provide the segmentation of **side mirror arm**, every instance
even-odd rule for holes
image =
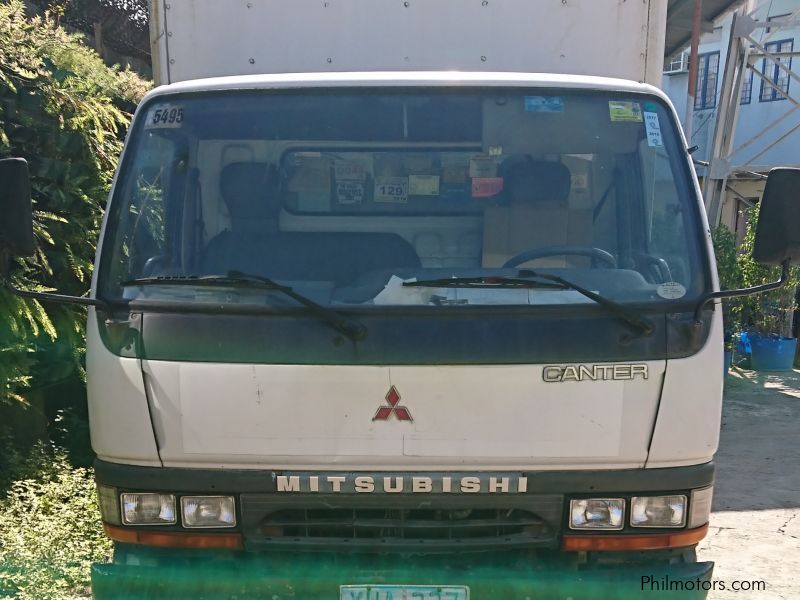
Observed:
[[[701,313],[708,303],[718,299],[747,296],[769,291],[777,289],[785,285],[788,280],[789,276],[790,261],[786,260],[781,265],[781,274],[779,280],[769,283],[747,288],[732,290],[723,290],[715,292],[711,292],[704,295],[699,299],[695,307],[693,325],[693,335],[699,336],[702,330],[702,326]]]
[[[22,298],[67,304],[73,304],[87,306],[93,306],[105,309],[109,307],[108,303],[102,300],[91,298],[72,296],[52,293],[28,291],[17,288],[5,277],[3,280],[3,286],[12,293],[17,296]]]

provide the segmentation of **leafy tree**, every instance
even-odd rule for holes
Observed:
[[[742,321],[744,328],[751,329],[760,334],[792,337],[792,327],[794,312],[796,308],[795,298],[800,276],[798,267],[791,267],[788,284],[776,290],[742,299]],[[743,284],[748,287],[764,284],[777,280],[780,275],[780,266],[767,267],[756,263],[752,256],[754,245],[760,205],[756,205],[750,208],[745,237],[741,247],[738,262]]]
[[[14,261],[10,278],[16,286],[37,290],[54,290],[73,295],[84,295],[89,288],[95,244],[106,197],[129,118],[128,110],[137,102],[148,85],[130,72],[106,67],[100,58],[82,43],[80,37],[52,27],[44,17],[26,18],[21,0],[0,1],[0,157],[19,156],[29,160],[34,207],[34,230],[38,246],[34,258]],[[82,367],[85,311],[75,307],[22,300],[0,288],[0,402],[22,398],[21,391],[32,385],[39,386],[62,380]]]
[[[146,61],[150,61],[149,30],[149,11],[148,0],[32,0],[33,4],[43,11],[48,11],[52,20],[57,26],[63,24],[83,33],[95,36],[98,51],[102,51],[102,46],[107,46],[121,55],[135,57]]]
[[[720,225],[712,231],[712,237],[720,285],[720,289],[725,290],[737,289],[743,287],[743,280],[738,259],[736,237],[734,233],[724,225]],[[740,298],[723,299],[723,317],[725,333],[726,346],[730,347],[734,334],[740,330],[741,324],[742,302]]]

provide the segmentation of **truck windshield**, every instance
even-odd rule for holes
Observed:
[[[456,278],[524,277],[524,270],[560,277],[617,303],[666,303],[694,298],[707,288],[696,197],[690,185],[689,170],[672,115],[658,97],[568,90],[513,89],[471,90],[385,90],[264,92],[242,91],[154,97],[141,111],[132,133],[107,221],[98,291],[107,300],[137,299],[204,303],[238,302],[297,307],[290,298],[260,286],[193,286],[190,279],[242,273],[270,279],[325,307],[421,306],[591,304],[591,298],[560,286],[407,285]]]

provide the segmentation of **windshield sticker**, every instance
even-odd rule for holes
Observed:
[[[571,189],[577,192],[584,192],[588,190],[589,186],[588,178],[588,174],[584,173],[573,173],[571,176]]]
[[[668,282],[658,286],[657,293],[661,298],[668,299],[678,299],[683,298],[686,294],[686,288],[681,284],[677,282]]]
[[[289,179],[287,187],[289,192],[322,192],[329,193],[331,184],[330,177],[330,161],[326,158],[321,157],[305,156],[296,155],[295,160],[296,168]]]
[[[484,177],[480,178],[472,178],[472,197],[477,198],[485,198],[492,197],[502,192],[504,181],[502,177]]]
[[[438,175],[410,175],[408,182],[408,194],[415,196],[438,196],[440,192],[440,180]]]
[[[612,122],[634,122],[641,123],[643,120],[641,105],[637,102],[611,101],[609,103],[610,118]]]
[[[364,165],[359,162],[347,160],[337,160],[334,165],[335,178],[339,181],[364,181],[366,178],[366,169]]]
[[[470,159],[469,155],[462,153],[444,153],[440,156],[441,170],[441,183],[458,185],[467,183],[470,163]]]
[[[342,205],[348,205],[361,204],[364,197],[364,183],[357,181],[341,181],[336,183],[336,192],[337,202]]]
[[[184,109],[182,105],[163,104],[151,108],[147,114],[145,127],[149,129],[156,128],[181,128],[184,117]]]
[[[477,156],[470,159],[469,176],[473,178],[495,178],[497,174],[497,158],[490,156]]]
[[[433,157],[428,154],[405,154],[403,157],[403,168],[409,173],[421,173],[430,172],[433,166]]]
[[[404,204],[408,202],[409,186],[409,179],[405,177],[377,177],[375,180],[373,198],[374,202],[385,203]]]
[[[648,144],[651,147],[663,147],[663,141],[658,114],[653,112],[644,112],[644,120]]]
[[[525,112],[545,113],[564,113],[564,102],[562,97],[532,96],[524,96],[524,108]]]

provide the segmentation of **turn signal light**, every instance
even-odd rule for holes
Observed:
[[[107,536],[114,541],[132,544],[138,544],[166,548],[219,549],[241,550],[243,546],[242,537],[240,533],[205,533],[169,532],[146,530],[139,530],[114,526],[104,523],[104,529]]]

